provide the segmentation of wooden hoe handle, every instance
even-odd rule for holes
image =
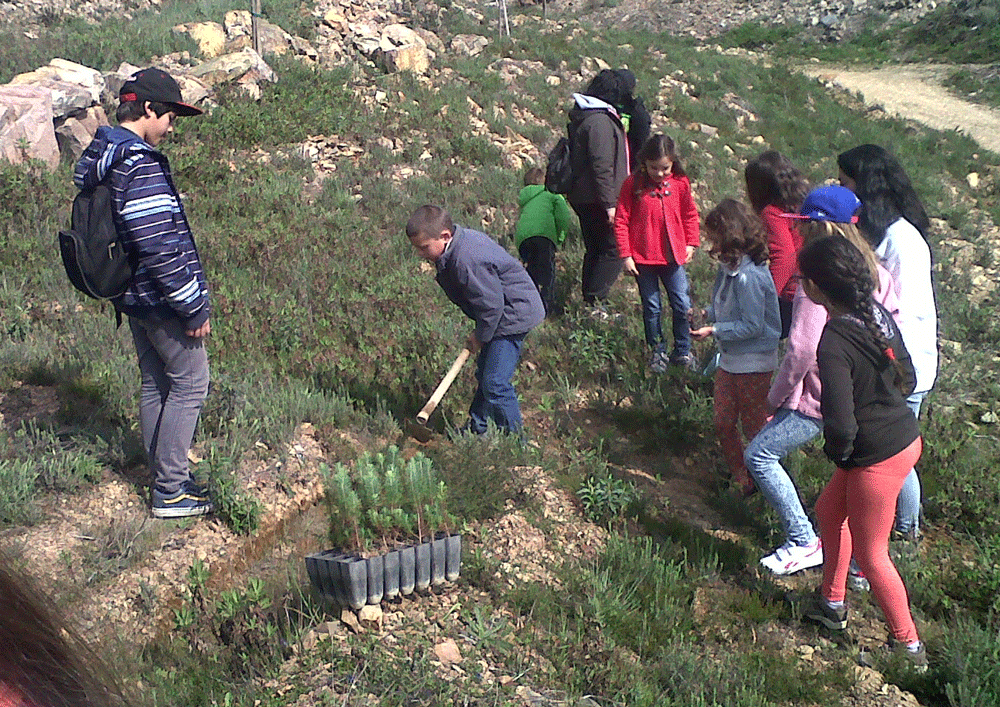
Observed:
[[[471,354],[471,351],[467,348],[463,348],[453,363],[451,367],[445,375],[424,406],[417,414],[416,419],[420,424],[425,424],[455,379],[465,363]]]

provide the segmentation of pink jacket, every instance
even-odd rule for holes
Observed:
[[[825,308],[811,301],[800,286],[794,295],[791,327],[784,356],[774,376],[768,396],[768,402],[774,408],[787,408],[814,419],[822,419],[820,408],[821,389],[816,358],[816,351],[823,330],[829,318]],[[899,303],[891,275],[882,267],[878,266],[880,282],[875,297],[898,321]]]
[[[632,257],[637,264],[654,265],[684,264],[687,260],[686,245],[697,247],[700,243],[700,230],[699,215],[692,196],[688,178],[669,174],[662,187],[644,189],[638,194],[633,193],[635,180],[641,177],[641,172],[629,176],[622,185],[616,209],[614,230],[621,258]]]

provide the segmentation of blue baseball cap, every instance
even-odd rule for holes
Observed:
[[[837,185],[827,185],[815,189],[808,194],[797,214],[786,213],[782,215],[789,218],[842,223],[858,223],[858,218],[856,214],[862,204],[855,194],[847,188]]]

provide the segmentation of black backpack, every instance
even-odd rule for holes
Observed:
[[[109,299],[119,296],[125,292],[134,274],[134,266],[122,247],[116,228],[111,188],[103,182],[93,188],[81,190],[73,201],[71,229],[58,232],[58,238],[60,251],[66,272],[73,285],[84,294],[97,299]]]
[[[557,194],[568,194],[572,189],[574,181],[572,159],[571,138],[562,136],[556,144],[548,154],[544,185],[547,191]]]

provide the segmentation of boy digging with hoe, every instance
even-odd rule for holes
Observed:
[[[522,344],[526,333],[543,321],[545,312],[538,290],[523,266],[502,247],[486,234],[454,224],[448,211],[439,206],[425,205],[414,211],[407,224],[406,233],[418,255],[435,264],[437,281],[446,294],[477,325],[465,344],[469,350],[478,354],[476,375],[478,386],[469,410],[470,419],[464,429],[476,434],[486,434],[491,419],[499,430],[518,434],[523,426],[517,395],[511,381],[520,358]]]

